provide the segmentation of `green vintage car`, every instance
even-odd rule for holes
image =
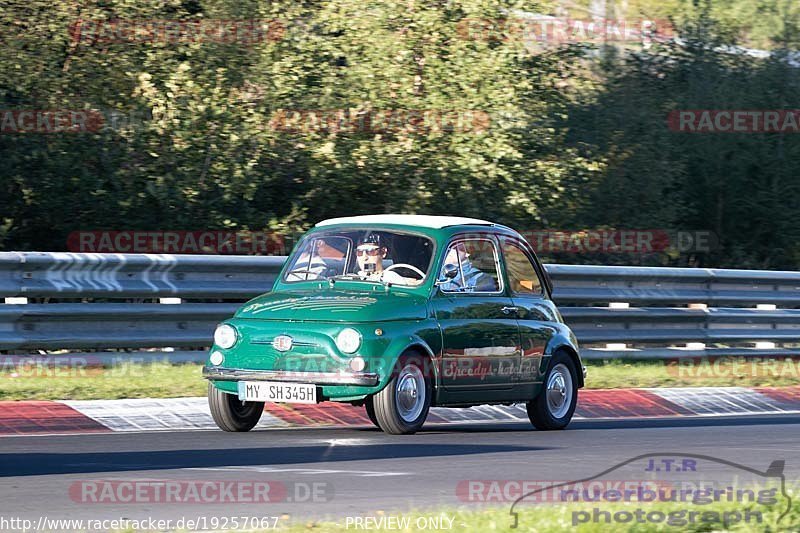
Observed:
[[[571,420],[585,375],[576,340],[551,299],[552,284],[530,245],[516,231],[498,224],[470,218],[414,215],[367,215],[321,221],[300,240],[278,275],[272,291],[245,303],[232,318],[219,325],[202,375],[209,380],[208,397],[213,420],[225,431],[248,431],[257,424],[266,402],[314,403],[332,401],[363,405],[374,424],[389,434],[411,434],[422,428],[430,407],[467,407],[476,405],[525,403],[531,423],[540,430],[564,429]]]

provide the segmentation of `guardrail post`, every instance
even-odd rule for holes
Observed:
[[[776,343],[769,341],[757,341],[754,348],[768,350],[776,348]],[[776,304],[762,303],[764,304],[757,304],[756,307],[757,310],[768,311],[775,311],[777,308]],[[777,324],[772,324],[772,329],[776,329]],[[777,287],[774,288],[777,290]]]

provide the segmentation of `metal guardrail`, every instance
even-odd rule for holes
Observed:
[[[208,298],[244,300],[269,290],[286,257],[172,255],[160,254],[90,254],[47,252],[0,252],[0,297],[19,296],[42,298],[118,298],[179,297],[187,299]]]
[[[561,304],[581,304],[619,302],[635,304],[684,305],[690,303],[702,303],[710,307],[733,306],[754,306],[758,304],[774,304],[785,307],[800,306],[800,272],[721,269],[587,266],[569,265],[546,265],[547,270],[554,282],[555,288],[554,298]]]
[[[46,253],[42,252],[1,252],[0,257],[0,296],[8,303],[0,306],[0,350],[12,353],[30,353],[37,350],[79,350],[103,358],[96,350],[180,349],[183,359],[202,358],[216,322],[233,314],[239,302],[270,290],[285,257]],[[546,265],[555,287],[554,297],[582,345],[585,358],[668,358],[709,355],[792,355],[795,345],[800,346],[800,308],[800,273],[742,270]],[[13,303],[22,296],[27,303]]]

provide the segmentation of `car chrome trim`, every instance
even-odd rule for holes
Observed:
[[[202,374],[205,379],[220,381],[240,381],[244,380],[257,381],[282,381],[323,385],[345,385],[374,386],[378,384],[379,378],[378,373],[360,372],[313,372],[258,370],[203,366]]]
[[[568,369],[563,363],[558,363],[552,370],[548,378],[545,389],[547,409],[553,418],[560,419],[566,416],[572,405],[572,398],[573,386],[572,377]]]
[[[407,364],[400,372],[397,378],[396,385],[395,401],[398,414],[403,421],[407,423],[413,423],[419,418],[423,411],[426,399],[426,390],[425,381],[421,369],[415,365]]]
[[[327,219],[317,223],[314,227],[322,227],[337,224],[389,224],[421,226],[432,229],[441,229],[452,226],[461,225],[477,225],[494,226],[494,223],[486,220],[465,217],[420,215],[396,214],[380,214],[376,215],[365,215]]]
[[[292,347],[319,347],[321,345],[313,342],[299,341],[293,339],[292,343]],[[258,338],[260,339],[254,339],[250,341],[250,344],[259,345],[272,345],[274,341],[274,338],[264,339]]]

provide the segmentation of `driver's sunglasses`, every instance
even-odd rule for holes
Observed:
[[[356,248],[356,255],[360,257],[360,256],[364,255],[371,256],[377,256],[380,252],[380,248],[376,247],[372,247],[368,248]]]

